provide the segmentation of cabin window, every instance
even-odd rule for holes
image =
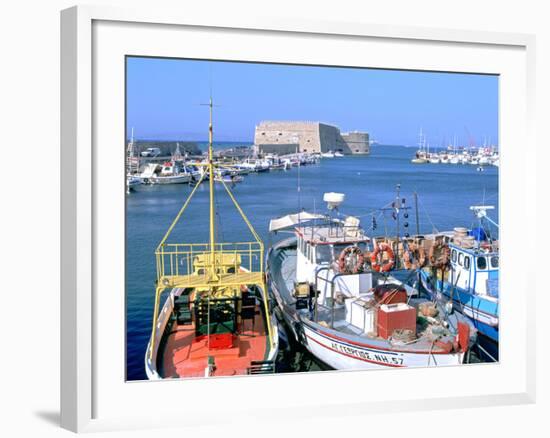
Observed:
[[[477,269],[481,270],[485,270],[487,267],[487,261],[485,257],[478,257],[477,260]]]
[[[492,269],[493,268],[498,268],[499,266],[499,257],[497,256],[492,256],[490,260]]]
[[[330,262],[332,261],[332,254],[330,245],[317,245],[316,248],[316,261],[317,263]]]
[[[453,248],[451,255],[452,262],[455,262],[456,264],[457,258],[457,251],[454,249]]]
[[[460,266],[464,266],[463,265],[464,254],[462,253],[458,253],[458,263]]]
[[[336,259],[338,258],[343,250],[349,246],[351,246],[348,244],[336,244],[332,247],[334,248],[333,252],[335,260]]]
[[[364,253],[368,250],[366,242],[360,242],[358,243],[357,244],[357,245],[363,253]]]
[[[465,269],[469,270],[470,268],[470,257],[466,256],[464,258],[464,265]]]

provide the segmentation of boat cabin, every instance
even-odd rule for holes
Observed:
[[[295,231],[297,238],[297,255],[296,276],[297,282],[307,282],[311,284],[315,283],[315,275],[317,270],[323,266],[328,266],[337,261],[342,251],[349,246],[357,246],[361,251],[365,251],[370,240],[359,226],[359,219],[352,217],[348,217],[345,221],[336,223],[330,222],[326,224],[309,226],[296,227]]]
[[[458,288],[469,292],[488,297],[498,298],[498,282],[499,260],[498,250],[495,250],[492,245],[488,245],[484,248],[467,248],[450,241],[449,246],[451,254],[451,267],[448,282]]]
[[[160,176],[172,176],[178,173],[179,173],[179,167],[175,162],[171,161],[169,162],[165,162],[162,166],[160,173]]]

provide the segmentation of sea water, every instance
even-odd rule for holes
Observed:
[[[372,235],[416,234],[417,226],[420,233],[448,230],[458,226],[476,227],[477,221],[469,207],[473,205],[495,205],[492,218],[498,222],[498,168],[486,165],[481,172],[476,166],[457,164],[411,164],[415,148],[379,145],[372,147],[370,155],[322,159],[319,164],[278,171],[246,175],[243,182],[233,186],[233,192],[243,210],[267,246],[280,237],[269,236],[268,229],[270,219],[299,211],[326,212],[326,207],[322,199],[325,192],[340,192],[347,196],[340,213],[360,217],[362,227]],[[151,330],[155,289],[155,249],[193,188],[186,185],[143,186],[126,197],[126,273],[127,380],[145,380],[144,357]],[[192,202],[171,234],[169,242],[191,243],[208,242],[209,218],[208,183],[199,187]],[[217,241],[251,241],[252,237],[243,221],[220,184],[216,183],[215,195],[217,211]],[[301,351],[294,355],[280,355],[278,369],[289,371],[316,369],[320,367],[307,352]],[[401,212],[399,231],[390,210],[379,210],[390,205],[395,199],[398,184],[401,198],[410,209],[406,219]],[[413,193],[418,193],[418,226]]]

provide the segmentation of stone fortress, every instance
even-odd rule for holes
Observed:
[[[359,132],[341,133],[338,127],[318,122],[290,121],[262,121],[255,128],[254,148],[257,153],[262,154],[274,153],[280,155],[292,154],[298,152],[315,153],[334,152],[339,151],[345,154],[368,154],[370,151],[369,134],[365,132]]]

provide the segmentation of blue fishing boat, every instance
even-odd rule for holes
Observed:
[[[439,269],[434,269],[433,264],[420,270],[420,277],[423,288],[436,300],[446,300],[453,305],[454,309],[469,317],[473,322],[480,334],[492,342],[491,355],[495,355],[499,338],[499,288],[498,284],[499,270],[499,242],[491,233],[491,226],[498,228],[498,224],[489,217],[487,212],[495,208],[492,206],[472,206],[471,209],[478,220],[478,226],[471,229],[456,227],[453,232],[440,234],[441,246],[445,248],[449,263]]]

